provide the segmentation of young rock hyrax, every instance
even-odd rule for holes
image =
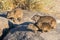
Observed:
[[[12,19],[14,23],[15,22],[20,22],[23,16],[23,11],[19,8],[17,8],[13,10],[8,12],[7,14],[7,18],[10,19]]]
[[[49,16],[46,16],[34,15],[31,19],[35,21],[37,26],[40,26],[42,22],[43,23],[49,23],[50,24],[52,29],[56,28],[56,21],[53,17]]]

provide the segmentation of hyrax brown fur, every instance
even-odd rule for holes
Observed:
[[[42,27],[41,25],[40,30],[42,30],[42,32],[49,32],[51,29],[51,25],[48,23],[42,23]]]
[[[27,28],[28,29],[33,30],[31,31],[37,32],[38,28],[33,24],[29,24]]]
[[[37,26],[33,24],[29,24],[27,28],[28,29],[29,29],[35,32],[35,34],[38,30],[42,30],[42,32],[49,32],[51,29],[51,25],[48,23],[42,23],[41,26],[37,27]]]
[[[21,20],[23,16],[23,11],[19,8],[17,8],[13,10],[8,12],[7,14],[7,18],[10,19],[14,20],[13,21],[13,22],[20,21],[21,21]]]
[[[56,21],[53,17],[49,16],[46,16],[34,15],[31,19],[35,21],[37,26],[41,26],[41,23],[49,23],[50,24],[52,29],[56,28]]]

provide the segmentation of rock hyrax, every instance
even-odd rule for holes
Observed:
[[[12,21],[15,22],[17,21],[20,22],[23,16],[23,11],[19,8],[17,8],[13,10],[8,12],[7,14],[7,18],[10,19],[14,20]]]
[[[48,23],[50,24],[52,29],[56,28],[56,21],[53,17],[49,16],[46,16],[34,15],[31,19],[35,21],[36,25],[39,26],[42,24],[40,23],[45,23],[43,22]]]

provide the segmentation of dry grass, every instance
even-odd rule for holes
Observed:
[[[0,11],[1,11],[5,10],[3,11],[7,10],[11,10],[17,7],[19,7],[23,9],[29,10],[42,12],[46,13],[51,14],[53,13],[53,15],[57,15],[55,13],[60,13],[60,3],[59,5],[60,1],[58,0],[0,0]],[[60,14],[59,14],[59,15],[60,15]]]

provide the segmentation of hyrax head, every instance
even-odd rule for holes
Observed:
[[[42,32],[49,32],[51,29],[51,25],[48,23],[42,23],[42,28],[41,26]]]
[[[33,24],[29,24],[27,28],[28,29],[32,30],[33,31],[35,32],[39,29]]]
[[[34,15],[31,19],[35,21],[36,22],[39,20],[40,16],[41,15]]]

